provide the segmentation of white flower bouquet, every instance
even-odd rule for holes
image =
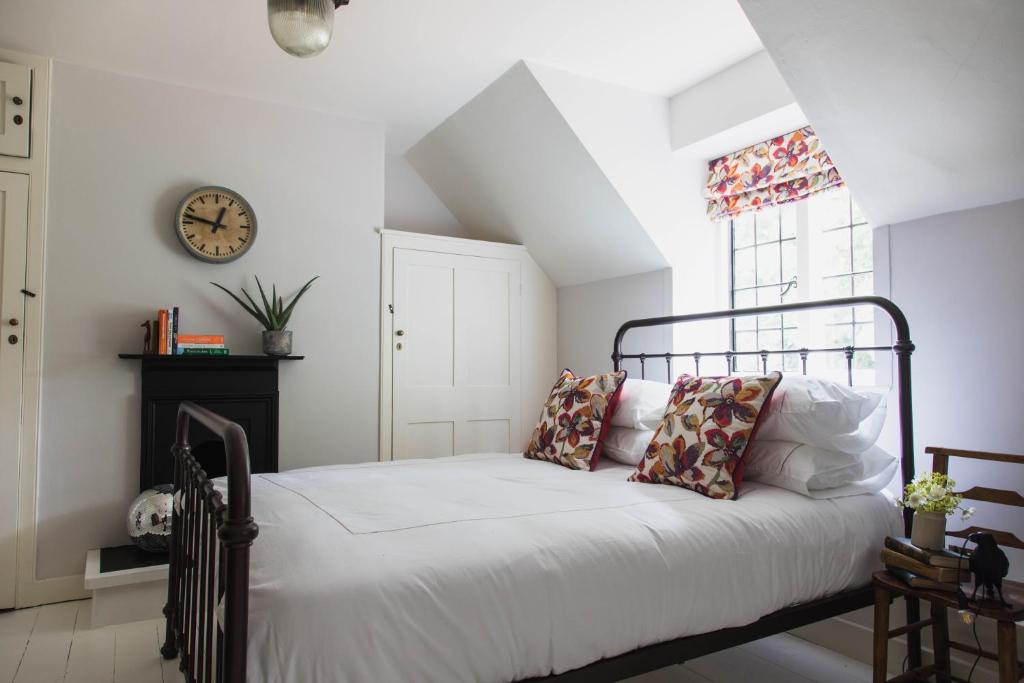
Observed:
[[[939,513],[949,516],[959,509],[963,520],[969,519],[977,510],[973,507],[961,507],[963,497],[954,493],[956,482],[944,474],[936,472],[922,472],[905,487],[903,500],[899,502],[902,507],[907,507],[919,512],[930,512]]]

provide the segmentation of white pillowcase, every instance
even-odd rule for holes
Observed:
[[[786,375],[777,388],[757,433],[757,440],[765,439],[801,443],[851,454],[862,453],[876,442],[884,424],[886,413],[885,397],[882,393],[857,391],[836,382],[799,375]]]
[[[813,498],[832,498],[880,491],[891,481],[900,461],[876,446],[872,446],[860,454],[854,455],[794,442],[765,440],[759,437],[750,444],[745,460],[744,481],[757,481],[797,492]]]
[[[617,427],[613,425],[602,444],[602,454],[607,456],[616,461],[628,465],[637,466],[644,457],[646,450],[654,435],[654,430],[643,430],[624,427]]]
[[[672,384],[642,379],[627,379],[622,388],[618,403],[611,422],[613,427],[622,427],[641,430],[653,430],[657,428],[663,417],[673,386]]]

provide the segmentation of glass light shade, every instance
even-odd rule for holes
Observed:
[[[309,57],[317,55],[327,47],[332,37],[335,8],[333,0],[268,0],[268,20],[271,34],[275,41],[285,52],[298,57]]]

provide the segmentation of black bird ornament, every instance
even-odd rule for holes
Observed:
[[[975,587],[971,597],[973,602],[979,587],[983,587],[983,597],[993,598],[997,595],[1001,604],[1007,607],[1011,606],[1004,598],[1002,592],[1002,579],[1008,575],[1009,563],[1007,556],[999,547],[991,533],[978,533],[971,536],[976,545],[969,559],[969,567],[975,578]]]

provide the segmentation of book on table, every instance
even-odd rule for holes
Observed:
[[[943,549],[936,550],[921,548],[913,544],[908,537],[886,537],[885,542],[885,547],[923,563],[935,567],[952,568],[967,567],[969,562],[969,554],[965,553],[961,558],[961,553]]]
[[[935,590],[947,592],[956,592],[959,586],[958,583],[936,581],[923,577],[917,575],[909,571],[891,566],[886,567],[889,572],[911,587],[928,590]]]
[[[932,566],[886,547],[881,550],[881,560],[887,566],[905,570],[921,577],[944,583],[957,583],[970,581],[970,571],[966,567],[966,560],[964,561],[965,567],[960,570],[953,568]]]

